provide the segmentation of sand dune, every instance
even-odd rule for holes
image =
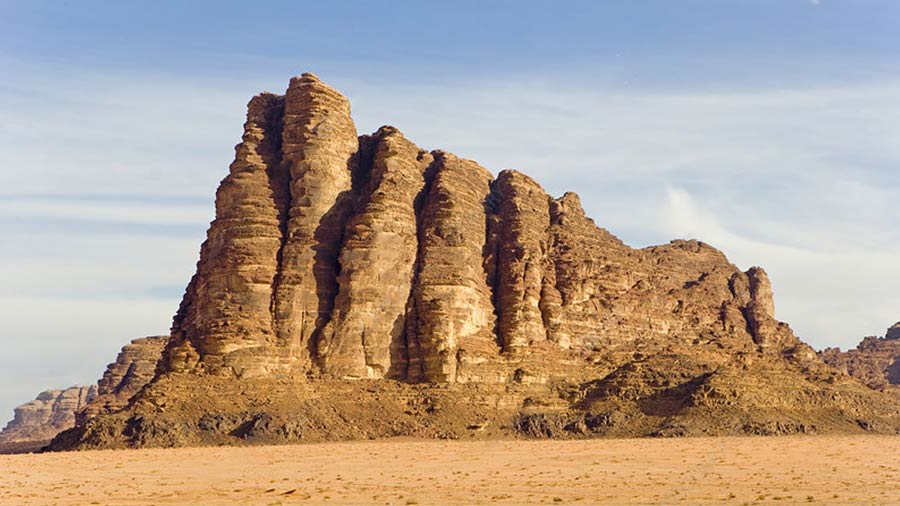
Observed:
[[[483,441],[479,442],[383,441],[260,447],[232,447],[106,451],[0,456],[0,505],[174,505],[405,504],[533,504],[537,503],[626,504],[893,504],[900,504],[900,437],[804,437],[550,441]]]

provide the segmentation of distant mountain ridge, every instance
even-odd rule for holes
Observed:
[[[74,426],[76,422],[102,413],[113,412],[125,406],[131,398],[154,377],[158,360],[169,336],[151,336],[133,340],[123,348],[113,363],[109,364],[98,384],[87,386],[75,386],[61,390],[50,390],[40,393],[35,400],[17,407],[13,418],[0,433],[0,453],[4,445],[14,450],[35,450],[47,443],[59,433]]]
[[[70,428],[75,425],[75,413],[81,409],[97,395],[97,385],[90,386],[73,386],[65,389],[47,390],[40,393],[34,400],[15,408],[14,417],[0,432],[0,444],[11,443],[21,443],[48,442],[61,431]]]
[[[884,337],[869,336],[863,339],[856,348],[843,352],[838,348],[827,348],[819,354],[825,362],[859,380],[872,388],[881,390],[896,385],[900,385],[900,321],[887,329]]]

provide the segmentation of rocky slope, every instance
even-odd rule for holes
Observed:
[[[887,329],[885,337],[878,337],[872,336],[864,338],[856,348],[843,352],[838,348],[828,348],[820,353],[821,358],[831,366],[859,380],[871,388],[881,390],[896,385],[900,385],[900,321]]]
[[[74,386],[61,390],[48,390],[40,393],[34,400],[15,408],[13,418],[0,433],[0,444],[15,443],[45,443],[62,431],[75,425],[75,414],[97,395],[97,386]]]
[[[710,245],[692,240],[633,250],[586,216],[575,193],[552,198],[530,177],[510,169],[494,175],[476,163],[442,151],[424,151],[391,126],[357,137],[348,100],[310,73],[292,79],[284,96],[265,93],[250,100],[243,138],[229,172],[217,191],[216,213],[152,381],[123,407],[88,416],[54,443],[54,448],[234,443],[244,441],[336,439],[398,435],[452,437],[524,434],[542,436],[726,434],[864,430],[895,431],[900,427],[900,405],[895,397],[870,390],[826,365],[775,316],[771,283],[761,267],[742,272]]]
[[[122,348],[115,361],[109,365],[97,385],[97,395],[77,414],[79,419],[92,417],[102,413],[114,412],[126,406],[132,397],[136,394],[155,377],[156,369],[164,348],[169,339],[169,336],[149,336],[134,339]]]

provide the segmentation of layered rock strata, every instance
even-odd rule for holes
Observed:
[[[150,336],[134,339],[123,347],[114,362],[110,363],[97,385],[97,395],[76,415],[80,418],[95,416],[98,414],[114,412],[126,406],[130,400],[134,396],[155,377],[158,365],[169,336]]]
[[[4,428],[0,434],[0,443],[11,443],[48,441],[62,431],[73,427],[76,421],[75,414],[97,395],[97,385],[89,386],[75,386],[60,390],[48,390],[40,393],[36,399],[15,408],[14,417]]]
[[[189,284],[172,328],[172,338],[166,354],[166,366],[173,371],[203,370],[209,373],[228,375],[263,374],[276,366],[281,358],[273,315],[273,288],[280,276],[282,250],[288,201],[288,179],[281,153],[284,98],[270,94],[262,94],[250,100],[242,143],[236,147],[236,158],[216,194],[216,216],[201,247],[197,272]]]
[[[894,385],[900,385],[900,321],[888,328],[884,337],[869,336],[863,339],[856,348],[843,352],[838,348],[828,348],[819,353],[821,358],[831,366],[857,379],[873,389],[883,390]]]
[[[492,293],[485,264],[488,202],[492,177],[488,171],[474,162],[458,158],[451,154],[438,151],[433,153],[435,159],[432,178],[421,210],[418,214],[418,249],[417,270],[410,297],[411,303],[406,326],[409,362],[407,380],[414,381],[450,382],[475,380],[494,381],[500,379],[486,377],[490,372],[480,373],[472,368],[487,359],[486,354],[496,356],[498,349],[494,332],[496,317],[491,301]]]
[[[284,99],[284,119],[282,133],[282,164],[288,170],[290,198],[280,254],[280,264],[273,291],[274,321],[279,345],[291,360],[297,360],[304,366],[313,360],[319,334],[330,317],[338,287],[336,278],[344,225],[355,199],[351,194],[359,144],[355,127],[350,115],[350,105],[348,100],[309,73],[292,79]]]
[[[323,333],[318,351],[324,371],[337,377],[360,378],[405,377],[408,358],[405,341],[407,308],[415,270],[417,253],[416,202],[421,199],[425,184],[425,172],[434,158],[410,142],[396,129],[385,127],[363,142],[369,156],[361,157],[372,167],[359,200],[359,209],[346,225],[339,261],[340,273],[337,278],[339,288],[331,318]]]
[[[163,370],[198,371],[236,377],[301,373],[341,378],[391,378],[412,381],[452,382],[509,380],[515,362],[549,347],[564,350],[642,343],[653,347],[663,338],[728,340],[737,347],[759,347],[777,352],[798,344],[788,328],[775,320],[770,282],[762,268],[740,273],[721,253],[699,242],[681,242],[640,250],[629,248],[586,217],[575,194],[552,199],[531,177],[506,169],[495,179],[487,169],[443,151],[424,152],[391,126],[357,139],[348,100],[309,73],[292,80],[284,97],[264,93],[250,101],[243,141],[237,146],[235,161],[217,193],[216,216],[172,330]]]

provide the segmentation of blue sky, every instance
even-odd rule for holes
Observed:
[[[246,101],[259,90],[282,91],[291,75],[311,70],[350,97],[360,133],[391,123],[424,148],[444,148],[496,170],[514,167],[535,176],[553,195],[575,189],[596,221],[635,247],[695,236],[721,248],[741,268],[764,265],[774,281],[778,315],[814,346],[853,346],[864,335],[879,334],[900,317],[900,273],[896,260],[900,244],[900,114],[900,2],[868,0],[517,2],[152,2],[0,1],[0,238],[0,417],[45,388],[93,382],[129,338],[167,332],[213,212],[212,198],[239,141]]]

